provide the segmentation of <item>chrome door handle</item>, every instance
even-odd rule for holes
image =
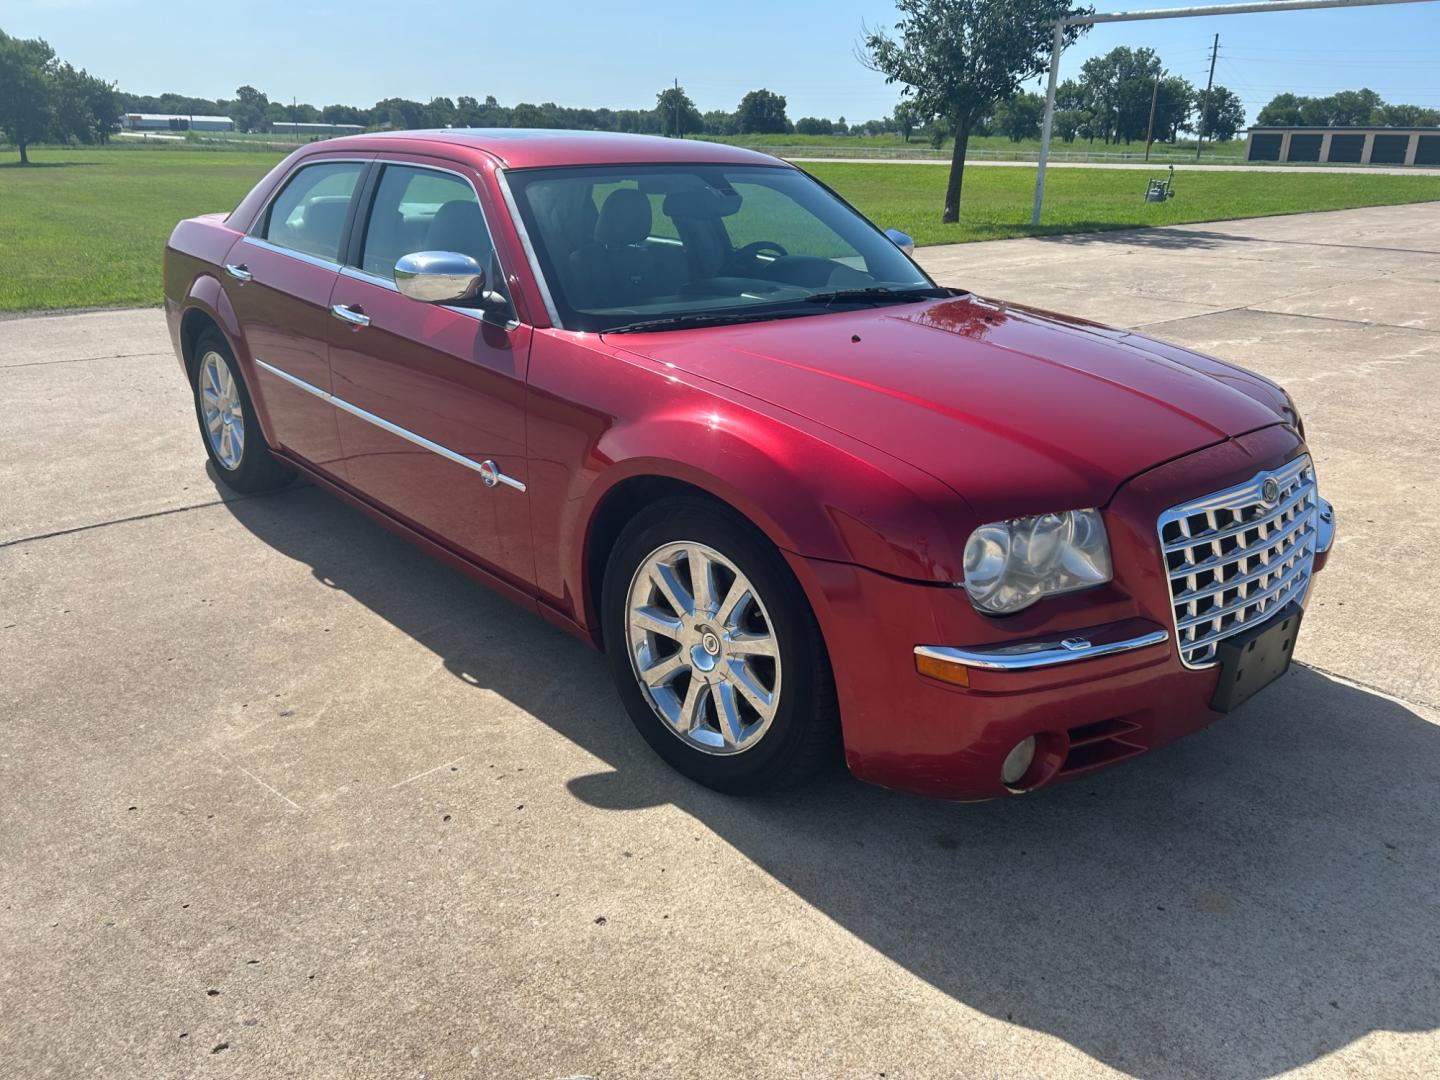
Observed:
[[[247,282],[253,279],[253,274],[248,269],[247,265],[243,264],[225,264],[225,269],[228,274],[242,282]]]
[[[331,312],[333,316],[356,327],[364,327],[369,325],[370,321],[369,317],[356,307],[337,304],[331,306]]]

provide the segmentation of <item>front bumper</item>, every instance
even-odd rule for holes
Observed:
[[[791,564],[814,603],[835,673],[849,767],[858,777],[880,785],[944,798],[975,799],[1011,794],[1088,772],[1167,744],[1218,719],[1211,707],[1219,668],[1191,669],[1181,664],[1170,628],[1168,587],[1154,540],[1157,514],[1183,499],[1226,486],[1291,457],[1299,445],[1281,429],[1268,429],[1157,468],[1126,485],[1105,511],[1114,555],[1124,583],[1034,605],[1045,610],[998,620],[977,615],[961,590],[900,581],[853,566],[790,557]],[[1037,739],[1036,760],[1014,787],[1000,781],[1000,765],[1017,742],[1031,735]],[[1323,567],[1334,539],[1334,511],[1322,500],[1314,574]],[[961,679],[928,677],[916,671],[921,657],[961,670]],[[934,644],[973,641],[973,645]]]

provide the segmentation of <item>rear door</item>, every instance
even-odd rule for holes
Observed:
[[[332,325],[338,323],[329,306],[340,268],[340,257],[368,161],[311,158],[292,173],[246,235],[230,250],[225,283],[252,361],[269,434],[286,449],[330,474],[345,478],[335,409],[319,395],[330,391],[328,348]]]
[[[349,264],[340,274],[330,303],[349,314],[352,322],[329,321],[332,385],[346,470],[352,486],[451,548],[529,589],[534,579],[525,454],[525,380],[532,329],[516,320],[511,304],[494,309],[417,302],[398,293],[392,274],[397,258],[416,251],[456,251],[473,256],[486,269],[487,289],[505,297],[506,284],[473,176],[461,165],[411,157],[379,161],[358,215]]]

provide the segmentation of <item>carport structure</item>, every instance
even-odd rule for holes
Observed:
[[[1255,2],[1163,9],[1077,15],[1057,20],[1054,27],[1041,141],[1039,153],[1031,225],[1038,226],[1041,220],[1046,171],[1052,135],[1060,57],[1063,50],[1065,29],[1069,27],[1104,23],[1256,13],[1270,13],[1314,9],[1383,6],[1408,3],[1428,3],[1436,0],[1268,0],[1268,2]],[[1204,139],[1203,123],[1199,138]]]

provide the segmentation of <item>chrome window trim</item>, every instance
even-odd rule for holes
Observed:
[[[358,418],[479,474],[489,487],[502,484],[521,492],[527,491],[524,483],[499,471],[493,461],[479,462],[393,423],[264,361],[256,357],[255,362],[257,366],[308,393]]]
[[[1041,640],[991,646],[961,647],[920,645],[913,650],[916,655],[979,669],[997,671],[1022,671],[1083,661],[1163,644],[1169,640],[1169,631],[1158,629],[1132,638],[1095,645],[1087,638],[1074,636],[1056,640]]]
[[[496,167],[495,174],[513,225],[519,237],[533,276],[541,295],[546,312],[552,327],[563,329],[548,283],[541,269],[536,252],[508,181],[507,169]]]
[[[293,258],[299,261],[325,269],[338,272],[342,264],[319,256],[274,244],[266,240],[248,234],[242,237],[241,243],[248,244],[272,252]]]
[[[1160,556],[1178,657],[1187,670],[1205,670],[1218,665],[1218,645],[1229,637],[1261,624],[1292,602],[1304,603],[1313,580],[1315,557],[1327,549],[1333,537],[1333,510],[1319,495],[1313,460],[1305,452],[1277,468],[1258,472],[1251,479],[1165,510],[1157,521]],[[1191,548],[1236,537],[1281,520],[1281,531],[1265,537],[1265,547],[1257,553],[1245,545],[1246,554],[1219,553],[1198,563],[1188,561]],[[1185,522],[1192,517],[1257,506],[1266,507],[1265,512],[1251,521],[1190,536]],[[1247,570],[1223,582],[1223,588],[1197,585],[1196,577],[1263,554],[1266,561],[1259,572]],[[1227,604],[1214,604],[1204,612],[1181,616],[1180,607],[1264,580],[1262,592],[1247,595]],[[1187,643],[1186,632],[1236,615],[1230,624],[1203,636],[1196,632]],[[1166,527],[1180,522],[1181,540],[1166,541]],[[1272,503],[1265,499],[1265,487],[1272,482],[1282,495]],[[1169,559],[1177,552],[1185,552],[1186,564],[1172,570]],[[1269,552],[1282,549],[1273,567]],[[1293,492],[1284,492],[1291,481],[1299,483]],[[1284,524],[1284,516],[1294,510],[1293,520]]]

